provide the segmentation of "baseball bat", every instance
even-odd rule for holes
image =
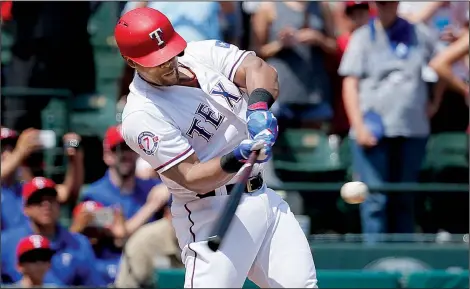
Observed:
[[[246,163],[246,167],[247,166],[240,179],[235,185],[230,193],[230,195],[221,214],[217,220],[215,225],[213,228],[212,233],[208,239],[208,246],[213,252],[217,251],[223,241],[225,235],[235,214],[235,213],[246,187],[246,184],[250,176],[255,162],[259,154],[259,151],[252,151]]]

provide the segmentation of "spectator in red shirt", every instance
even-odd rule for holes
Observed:
[[[350,23],[349,27],[350,31],[341,35],[337,38],[338,48],[341,57],[346,49],[349,39],[350,35],[358,28],[366,24],[369,19],[371,15],[369,5],[367,1],[346,1],[345,4],[345,14],[347,18]]]

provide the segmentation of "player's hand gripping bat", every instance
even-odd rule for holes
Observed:
[[[255,162],[259,155],[259,151],[252,151],[245,165],[245,170],[242,175],[239,181],[235,185],[230,193],[230,195],[221,214],[217,220],[215,225],[213,228],[212,233],[208,239],[208,246],[213,252],[217,251],[223,241],[225,235],[228,230],[242,196],[246,188],[246,184],[250,176]]]

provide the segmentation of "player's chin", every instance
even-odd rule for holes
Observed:
[[[170,86],[178,84],[179,80],[179,75],[177,70],[176,69],[173,73],[166,75],[164,75],[162,81],[165,86]]]

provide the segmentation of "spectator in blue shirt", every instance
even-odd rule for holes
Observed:
[[[18,281],[15,285],[22,288],[45,287],[43,286],[52,287],[55,285],[59,286],[62,284],[45,284],[44,281],[45,276],[51,266],[51,262],[54,252],[51,248],[49,240],[40,235],[32,235],[24,238],[19,242],[16,251],[18,270],[23,275],[20,281]]]
[[[1,245],[1,269],[3,282],[7,279],[12,283],[18,282],[21,278],[21,274],[18,270],[16,256],[16,248],[21,239],[33,234],[38,234],[51,240],[51,248],[56,252],[52,258],[51,269],[47,272],[44,282],[46,283],[63,284],[69,286],[100,286],[105,284],[100,275],[89,265],[95,263],[95,257],[89,242],[83,235],[75,233],[71,233],[60,225],[58,221],[60,213],[60,208],[57,198],[58,194],[56,189],[56,185],[52,180],[41,177],[36,177],[24,185],[22,192],[24,204],[24,211],[29,220],[26,224],[2,232]]]
[[[1,227],[2,231],[7,229],[16,227],[25,223],[27,219],[23,212],[23,202],[21,193],[23,185],[21,181],[33,177],[26,175],[27,170],[25,170],[24,163],[32,153],[42,148],[39,136],[40,131],[35,129],[28,129],[24,131],[19,135],[14,131],[10,129],[1,127],[1,150],[2,154],[1,163],[1,182],[2,186],[1,203]],[[67,172],[63,183],[56,185],[56,190],[58,194],[58,202],[63,203],[74,201],[83,182],[84,173],[83,166],[83,152],[77,148],[81,137],[74,133],[69,133],[63,136],[64,145],[71,143],[75,146],[67,146],[65,153],[67,157]]]
[[[122,137],[119,126],[112,126],[106,132],[103,145],[104,149],[104,161],[109,168],[104,177],[89,186],[88,190],[83,195],[83,201],[91,200],[98,202],[107,207],[120,206],[126,221],[125,226],[126,232],[129,236],[145,223],[161,218],[161,208],[165,205],[169,198],[169,194],[167,190],[161,188],[160,180],[152,179],[144,180],[136,177],[136,162],[138,155],[127,146]]]
[[[121,257],[122,250],[126,236],[124,227],[125,221],[121,211],[117,208],[105,207],[100,203],[93,201],[86,201],[77,205],[73,211],[73,221],[69,231],[81,233],[89,239],[96,257],[95,268],[107,284],[113,284],[116,277],[118,267]]]

